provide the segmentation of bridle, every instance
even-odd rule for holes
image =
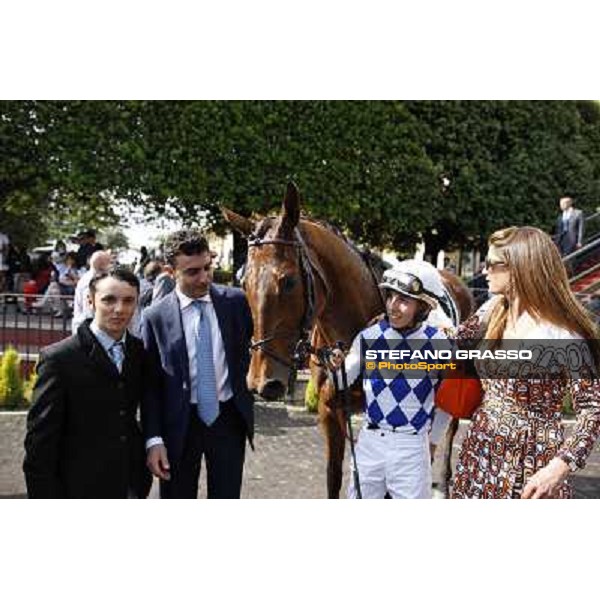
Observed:
[[[280,238],[264,239],[252,235],[248,241],[248,248],[269,245],[289,246],[296,248],[299,266],[303,283],[305,306],[303,316],[298,330],[290,332],[276,332],[266,336],[259,340],[251,340],[250,351],[260,351],[275,361],[290,369],[290,381],[294,380],[298,370],[304,367],[310,350],[310,335],[315,322],[316,308],[316,298],[314,268],[309,258],[306,244],[299,230],[294,228],[294,241]],[[298,339],[293,354],[284,358],[272,351],[267,344],[276,339]]]

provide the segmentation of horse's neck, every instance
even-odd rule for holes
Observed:
[[[302,231],[309,249],[311,261],[317,273],[317,286],[320,296],[317,300],[318,311],[317,316],[317,328],[324,341],[329,344],[339,340],[349,343],[356,334],[377,314],[383,310],[380,294],[370,271],[361,256],[336,234],[317,224],[308,222],[303,224]]]

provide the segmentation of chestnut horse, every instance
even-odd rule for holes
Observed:
[[[317,350],[341,341],[348,346],[360,330],[384,311],[384,304],[377,284],[383,269],[382,265],[374,265],[340,233],[324,223],[300,215],[300,198],[296,186],[289,183],[279,216],[263,218],[256,223],[227,209],[222,211],[229,224],[248,238],[248,259],[245,267],[244,286],[251,309],[254,322],[253,354],[248,377],[249,388],[268,400],[281,399],[286,392],[291,371],[295,368],[293,357],[299,340],[310,341],[312,348]],[[319,397],[318,411],[326,442],[328,498],[337,498],[340,494],[345,443],[345,428],[343,412],[328,378],[326,369],[313,355],[310,360],[311,376]],[[471,313],[473,304],[470,292],[459,279],[447,272],[440,272],[448,293],[447,303],[449,312],[453,312],[455,322]],[[353,410],[357,413],[363,406],[360,386],[355,386],[352,396]]]

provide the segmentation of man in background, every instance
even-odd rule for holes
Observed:
[[[0,293],[6,292],[9,286],[8,284],[9,259],[9,250],[10,242],[8,236],[0,231]]]
[[[112,258],[110,253],[102,250],[94,253],[90,259],[90,268],[79,280],[75,288],[73,309],[72,328],[72,333],[75,334],[82,323],[88,318],[93,318],[93,310],[88,301],[89,286],[92,279],[96,274],[106,272],[111,268],[112,262]]]
[[[77,269],[88,268],[88,261],[94,253],[104,249],[103,245],[96,241],[96,230],[90,229],[79,234],[79,242],[80,244],[76,254],[77,258]]]
[[[562,214],[558,217],[556,226],[557,238],[557,244],[562,255],[565,256],[582,247],[584,228],[584,218],[581,210],[575,209],[572,197],[565,196],[560,199],[559,204]]]

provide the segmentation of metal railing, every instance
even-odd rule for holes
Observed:
[[[584,236],[583,245],[585,245],[592,241],[600,237],[600,211],[591,214],[584,218]]]
[[[11,346],[19,353],[24,371],[27,375],[33,369],[42,348],[67,337],[71,334],[71,317],[73,296],[50,296],[6,293],[0,295],[0,356]]]

